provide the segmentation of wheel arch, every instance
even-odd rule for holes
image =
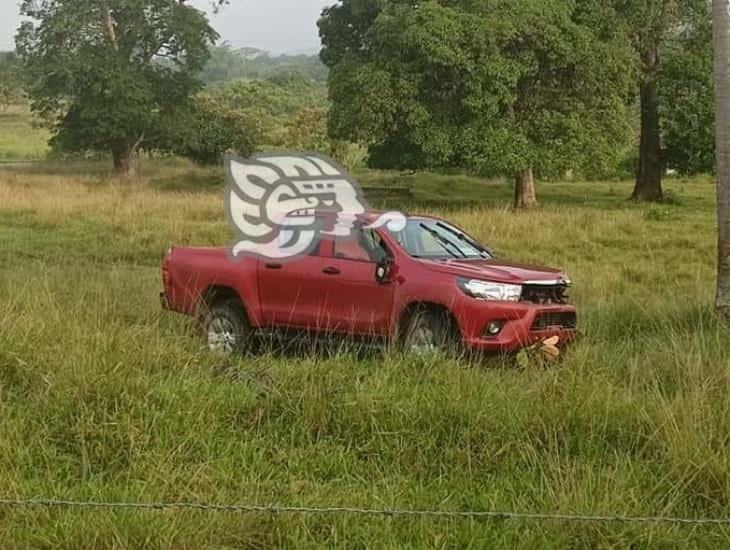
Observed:
[[[236,301],[240,306],[247,320],[250,322],[251,318],[247,308],[246,304],[238,291],[233,287],[226,285],[210,285],[201,292],[198,302],[195,316],[199,319],[206,314],[209,309],[216,304],[227,301]]]
[[[461,341],[462,335],[461,329],[457,320],[451,309],[447,306],[441,303],[429,301],[413,301],[405,306],[401,311],[397,319],[396,328],[394,335],[397,341],[401,341],[410,322],[416,314],[427,312],[432,312],[443,315],[449,324],[449,328],[455,336]]]

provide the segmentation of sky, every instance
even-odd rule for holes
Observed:
[[[192,4],[211,13],[211,23],[224,40],[236,47],[254,47],[274,53],[315,53],[319,48],[319,40],[316,22],[323,7],[333,4],[336,0],[233,0],[216,16],[209,8],[211,0],[192,0]],[[18,10],[18,0],[0,0],[0,51],[14,49],[14,35],[20,21]]]

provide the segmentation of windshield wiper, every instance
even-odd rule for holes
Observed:
[[[429,227],[425,224],[421,222],[420,227],[424,229],[433,236],[450,255],[455,258],[460,257],[447,247],[449,246],[455,248],[463,258],[467,258],[467,256],[459,247],[459,246],[442,235],[437,231]]]
[[[458,231],[454,228],[447,225],[442,222],[436,222],[436,226],[437,226],[453,234],[460,240],[466,243],[476,250],[480,252],[480,254],[486,254],[490,258],[494,256],[493,252],[488,248],[469,238],[462,232]]]

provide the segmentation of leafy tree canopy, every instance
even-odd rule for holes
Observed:
[[[22,81],[19,73],[17,60],[14,54],[10,52],[0,52],[0,109],[4,109],[13,103],[20,101],[23,95],[22,86]]]
[[[329,106],[326,86],[298,73],[283,73],[264,80],[250,81],[235,81],[222,85],[209,87],[206,92],[215,102],[230,111],[237,113],[241,120],[247,119],[249,127],[253,127],[261,147],[267,150],[291,150],[320,152],[335,158],[343,165],[351,169],[360,166],[364,160],[365,152],[361,146],[342,140],[334,140],[329,137],[327,125]]]
[[[197,95],[190,108],[170,121],[171,126],[166,133],[170,141],[165,148],[185,157],[189,158],[200,164],[218,164],[222,162],[224,154],[230,151],[242,157],[250,156],[255,150],[259,137],[259,128],[246,111],[232,108],[224,102],[220,96],[207,93],[202,93]]]
[[[286,128],[303,112],[327,106],[327,94],[326,87],[298,74],[276,76],[265,80],[247,81],[234,81],[218,87],[210,87],[208,92],[229,109],[245,113],[251,121],[255,121],[260,133],[263,147],[295,147],[284,136],[291,132]],[[322,120],[326,122],[326,109]]]
[[[467,167],[480,174],[515,174],[533,166],[540,174],[555,174],[571,168],[596,174],[614,163],[615,152],[628,138],[626,103],[634,73],[632,52],[618,26],[612,8],[597,0],[450,0],[420,2],[369,0],[345,0],[325,11],[319,25],[323,43],[322,60],[331,67],[330,94],[333,103],[329,130],[334,137],[369,143],[372,163],[384,167]]]
[[[709,5],[705,4],[687,14],[682,24],[665,39],[661,52],[662,62],[658,77],[659,103],[663,143],[663,155],[666,166],[683,174],[709,173],[714,171],[716,158],[715,135],[715,100],[714,96],[712,28]]]
[[[17,50],[24,63],[32,109],[47,120],[53,129],[53,145],[63,150],[95,150],[112,152],[118,172],[130,172],[130,160],[138,146],[155,147],[163,140],[162,129],[168,126],[164,119],[175,116],[175,111],[186,106],[192,93],[201,88],[197,76],[209,57],[208,48],[217,38],[204,13],[190,6],[183,0],[23,0],[20,13],[30,19],[22,24],[17,35]]]

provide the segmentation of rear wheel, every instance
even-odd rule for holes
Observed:
[[[406,325],[402,338],[402,347],[405,352],[421,356],[450,352],[456,350],[457,340],[455,331],[447,312],[432,310],[419,310],[412,315]]]
[[[209,350],[218,353],[229,355],[245,353],[249,346],[251,330],[243,308],[238,300],[229,300],[212,305],[202,319],[202,330],[204,339]]]

